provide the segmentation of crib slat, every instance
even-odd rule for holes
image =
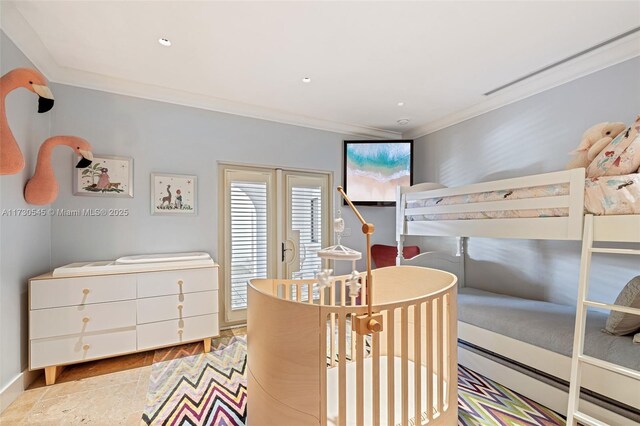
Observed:
[[[356,334],[355,338],[356,342],[355,363],[356,361],[356,422],[357,426],[364,426],[364,358],[363,354],[364,336],[360,334]]]
[[[327,363],[325,358],[320,359],[325,362],[320,362],[320,425],[327,425],[327,400],[328,396],[327,387]],[[321,331],[320,336],[320,353],[325,357],[327,352],[327,326],[323,327],[319,327]],[[328,318],[326,314],[322,316],[326,322]],[[321,301],[322,299],[322,290],[321,292]]]
[[[426,322],[425,326],[426,328],[426,358],[427,372],[426,377],[427,383],[426,390],[427,394],[426,397],[427,405],[426,409],[427,417],[427,421],[430,422],[433,418],[433,403],[434,395],[433,366],[433,323],[432,300],[426,302],[425,318]]]
[[[341,299],[341,306],[346,306],[346,284],[345,280],[341,280],[340,282],[341,290],[340,301]]]
[[[331,317],[330,324],[330,366],[335,368],[336,349],[335,344],[336,334],[335,332],[336,314],[331,312],[330,317]],[[329,294],[330,299],[328,304],[331,306],[335,306],[335,283],[331,283]]]
[[[437,324],[438,370],[437,390],[438,394],[438,411],[441,415],[443,412],[443,392],[444,382],[443,377],[444,371],[443,360],[444,356],[443,339],[443,334],[442,330],[443,326],[442,296],[437,299]]]
[[[297,302],[301,302],[302,300],[302,284],[296,284],[296,300]]]
[[[408,306],[404,306],[400,309],[402,313],[401,318],[401,364],[402,402],[402,426],[407,426],[408,424],[408,379]]]
[[[387,312],[387,321],[385,330],[387,334],[387,395],[388,417],[387,425],[391,426],[395,426],[395,377],[394,373],[395,361],[394,349],[395,341],[394,330],[395,332],[394,308],[390,308]]]
[[[421,340],[421,305],[417,303],[414,307],[414,373],[415,421],[415,425],[421,425],[421,417],[422,413],[421,408],[421,389],[422,391],[421,376],[422,371],[421,356],[422,349]]]
[[[346,319],[345,315],[341,314],[338,317],[338,332],[339,340],[338,344],[339,360],[338,364],[339,378],[338,395],[339,407],[338,414],[339,412],[338,425],[341,426],[346,426],[346,410],[347,408],[346,403],[347,399],[346,388]]]
[[[373,333],[372,336],[372,399],[372,421],[374,426],[380,426],[380,333]]]

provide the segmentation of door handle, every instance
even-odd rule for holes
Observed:
[[[286,248],[286,244],[287,243],[283,242],[281,244],[281,261],[284,262],[285,262],[285,257],[286,251],[291,251],[294,249],[290,249]]]

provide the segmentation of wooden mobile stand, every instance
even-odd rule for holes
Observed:
[[[341,186],[337,186],[337,190],[345,200],[358,218],[362,225],[362,231],[366,238],[366,255],[367,283],[366,287],[367,291],[367,302],[368,310],[367,314],[356,316],[352,323],[353,330],[358,334],[362,335],[381,332],[383,329],[383,315],[380,313],[374,313],[372,309],[373,301],[373,282],[371,266],[371,236],[374,232],[375,228],[373,224],[366,222],[358,210],[349,198]]]

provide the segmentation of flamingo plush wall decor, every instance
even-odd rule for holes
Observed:
[[[53,106],[54,102],[53,95],[47,84],[46,78],[39,72],[33,69],[27,68],[16,68],[3,75],[0,80],[0,175],[16,174],[24,168],[25,162],[19,146],[8,124],[5,108],[5,104],[6,96],[12,91],[21,87],[25,88],[35,93],[39,96],[38,112],[43,113],[49,111]]]
[[[65,145],[71,148],[78,155],[82,157],[75,168],[84,168],[91,164],[93,160],[93,155],[91,151],[91,145],[85,140],[79,137],[73,136],[55,136],[47,139],[41,146],[39,150],[35,173],[32,178],[28,181],[25,188],[24,197],[29,204],[42,205],[50,204],[57,198],[58,192],[58,185],[51,161],[52,152],[55,147],[61,145]]]

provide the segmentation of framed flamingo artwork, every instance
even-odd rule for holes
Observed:
[[[165,215],[188,216],[197,214],[197,177],[193,175],[182,175],[159,173],[151,173],[151,211],[153,215]]]
[[[94,154],[93,159],[90,165],[84,168],[74,168],[73,187],[73,194],[83,196],[108,197],[116,197],[133,198],[133,159],[130,157],[123,157]],[[73,161],[74,167],[78,160],[74,154]]]

